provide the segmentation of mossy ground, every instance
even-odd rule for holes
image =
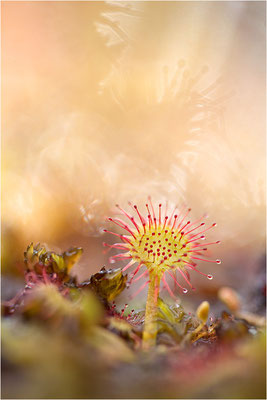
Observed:
[[[169,304],[160,297],[158,303],[157,330],[157,345],[148,351],[142,351],[142,335],[144,324],[144,310],[129,310],[119,311],[113,301],[126,287],[127,277],[120,269],[108,270],[104,268],[80,284],[70,275],[68,266],[77,262],[82,252],[78,247],[62,254],[47,251],[44,247],[30,245],[25,253],[25,286],[13,300],[2,302],[2,398],[265,398],[265,331],[257,322],[257,315],[254,323],[226,310],[211,321],[204,323],[193,313],[187,313],[180,304]]]

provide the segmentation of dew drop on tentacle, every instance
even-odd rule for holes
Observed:
[[[209,274],[208,276],[207,274],[207,279],[212,280],[213,279],[213,275]]]
[[[186,293],[184,294],[188,293],[188,289],[184,288],[183,289],[183,293]]]

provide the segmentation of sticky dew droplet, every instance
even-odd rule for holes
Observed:
[[[209,274],[211,275],[207,275],[207,279],[212,280],[213,279],[213,275]]]
[[[184,294],[188,293],[188,290],[186,288],[183,288],[183,293],[186,293]]]

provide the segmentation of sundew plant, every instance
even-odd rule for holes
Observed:
[[[205,252],[210,245],[219,244],[221,241],[211,242],[206,242],[204,233],[215,227],[216,223],[206,227],[203,218],[190,222],[189,217],[191,209],[185,206],[180,209],[176,207],[168,214],[167,203],[164,208],[161,204],[153,205],[150,196],[146,205],[147,212],[145,216],[141,214],[137,206],[129,203],[134,212],[135,216],[130,214],[118,205],[120,212],[129,222],[125,222],[119,218],[108,218],[108,220],[127,231],[127,235],[110,232],[119,237],[122,242],[111,245],[104,243],[105,246],[126,251],[110,257],[111,263],[118,259],[127,260],[128,262],[123,271],[135,265],[130,281],[133,282],[143,278],[145,281],[139,290],[148,285],[148,291],[146,303],[145,326],[143,333],[143,347],[149,347],[155,344],[157,330],[156,325],[158,300],[161,282],[171,296],[176,298],[165,277],[170,276],[177,286],[183,293],[187,293],[188,289],[178,282],[177,272],[184,282],[190,289],[194,290],[190,280],[190,272],[194,271],[212,280],[214,275],[201,272],[196,265],[198,261],[220,264],[221,260],[212,260],[205,258]],[[140,272],[140,276],[135,276]]]

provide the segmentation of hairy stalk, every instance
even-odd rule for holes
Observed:
[[[147,350],[152,347],[156,344],[157,328],[157,316],[158,310],[157,306],[158,300],[159,277],[152,272],[150,272],[150,281],[148,289],[147,299],[146,303],[145,320],[143,335],[143,349]]]

